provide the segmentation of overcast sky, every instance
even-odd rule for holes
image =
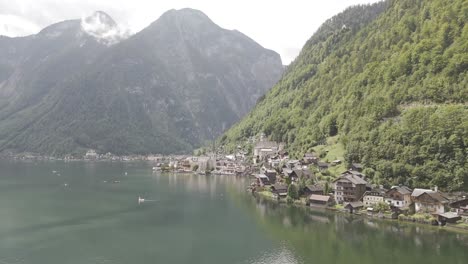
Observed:
[[[219,0],[64,0],[0,0],[0,35],[16,36],[32,34],[53,23],[68,19],[82,18],[98,10],[108,13],[117,23],[135,33],[147,26],[167,10],[189,7],[201,10],[206,14],[217,24],[224,28],[239,30],[265,47],[279,52],[285,65],[296,57],[305,42],[325,20],[340,12],[350,5],[378,2],[378,0],[238,0],[225,1]]]

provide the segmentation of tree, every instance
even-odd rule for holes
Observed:
[[[322,194],[327,195],[328,195],[329,192],[330,194],[330,187],[328,182],[325,182],[324,189],[324,193]]]
[[[298,187],[294,184],[290,184],[288,188],[288,197],[290,197],[290,198],[295,200],[299,198],[299,194],[297,188]]]
[[[379,202],[375,207],[376,210],[383,213],[383,212],[388,211],[390,210],[390,206],[387,203],[383,202]]]

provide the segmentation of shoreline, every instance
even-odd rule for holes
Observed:
[[[461,234],[468,235],[468,225],[466,228],[457,226],[453,224],[448,223],[444,226],[436,225],[414,221],[395,219],[387,217],[379,217],[376,215],[369,215],[365,213],[350,213],[345,210],[332,207],[318,207],[307,205],[302,199],[296,200],[292,203],[288,203],[285,198],[278,199],[270,195],[265,194],[269,191],[257,191],[253,192],[249,191],[251,195],[256,198],[262,198],[272,202],[286,206],[291,206],[299,208],[320,211],[325,211],[345,215],[349,215],[366,219],[380,220],[404,225],[406,224],[441,230],[445,230]],[[143,163],[150,164],[156,161],[139,159],[127,160],[121,160],[99,159],[92,160],[88,159],[54,159],[56,158],[48,159],[44,158],[38,159],[22,159],[7,157],[7,158],[0,156],[0,161],[27,162],[88,162],[92,163],[96,162],[129,163]],[[194,172],[183,172],[170,170],[168,171],[157,171],[163,173],[175,173],[183,175],[201,175]],[[206,174],[209,175],[216,176],[219,174]],[[228,175],[232,177],[237,175]]]
[[[329,207],[320,207],[308,206],[305,204],[296,200],[295,202],[290,204],[284,199],[278,200],[262,192],[251,193],[253,197],[258,198],[254,195],[258,195],[259,197],[275,203],[282,204],[285,206],[291,206],[303,209],[308,209],[314,211],[324,211],[337,214],[346,215],[350,215],[355,217],[359,217],[365,219],[369,219],[382,221],[391,223],[395,223],[399,225],[409,225],[418,226],[435,230],[444,230],[449,232],[453,232],[459,234],[468,235],[468,228],[457,227],[452,224],[447,224],[443,226],[438,225],[434,225],[417,222],[409,221],[404,221],[399,219],[395,219],[384,217],[370,216],[366,214],[359,213],[359,214],[354,213],[350,213],[344,210],[340,210],[335,208]]]

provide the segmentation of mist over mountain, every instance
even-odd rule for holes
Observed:
[[[118,154],[137,153],[171,153],[188,151],[204,142],[214,138],[249,111],[259,97],[265,93],[280,77],[283,71],[280,55],[261,46],[240,32],[221,28],[200,11],[191,9],[168,11],[142,31],[131,36],[124,32],[110,16],[99,10],[87,18],[60,22],[47,27],[35,35],[17,38],[0,37],[0,151],[23,152],[27,151],[55,155],[80,153],[89,148]]]

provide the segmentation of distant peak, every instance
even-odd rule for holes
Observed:
[[[198,16],[208,18],[208,16],[201,11],[196,9],[188,8],[183,8],[181,9],[172,9],[166,12],[166,13],[170,14],[174,14],[184,16]]]
[[[185,8],[181,9],[172,9],[165,12],[161,17],[161,19],[177,19],[190,22],[194,22],[196,21],[203,22],[201,21],[208,22],[212,22],[210,18],[205,14],[202,11],[194,9],[188,8]]]
[[[160,18],[151,25],[162,23],[168,25],[177,25],[175,26],[185,25],[191,28],[208,27],[215,25],[215,23],[205,14],[199,10],[188,8],[181,9],[173,9],[169,10],[162,14]]]

